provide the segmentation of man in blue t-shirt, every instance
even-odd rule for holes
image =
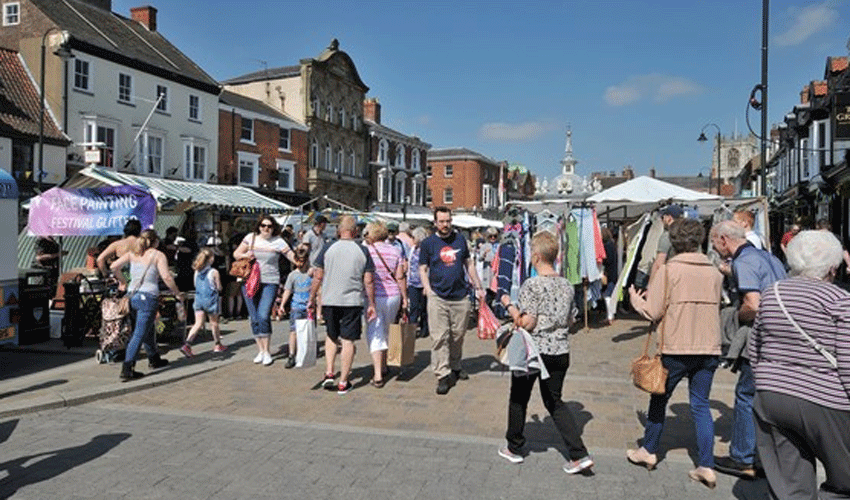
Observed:
[[[436,394],[445,395],[458,379],[465,380],[469,376],[461,367],[463,339],[466,331],[471,305],[467,297],[468,289],[466,273],[474,286],[479,302],[483,299],[484,293],[465,239],[452,228],[452,211],[444,206],[434,208],[434,221],[436,232],[420,243],[419,271],[427,301],[430,334],[432,341],[432,368],[438,380]]]
[[[729,456],[715,457],[715,468],[720,472],[751,478],[756,475],[756,437],[752,406],[755,390],[754,380],[748,357],[747,346],[750,331],[760,303],[761,291],[776,281],[785,279],[785,271],[781,262],[767,251],[755,247],[747,240],[745,228],[731,219],[717,224],[711,229],[710,236],[713,247],[724,259],[732,259],[731,266],[721,265],[721,271],[730,276],[738,295],[735,304],[738,327],[728,340],[727,358],[732,358],[740,376],[736,385],[733,417],[733,429],[730,441]]]

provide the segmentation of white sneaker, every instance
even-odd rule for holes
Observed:
[[[269,352],[266,352],[262,353],[262,363],[264,366],[268,366],[272,364],[273,360]]]
[[[257,364],[261,363],[263,360],[263,352],[259,352],[255,357],[253,360],[254,363]]]

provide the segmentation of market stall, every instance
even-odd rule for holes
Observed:
[[[643,176],[628,181],[586,198],[532,201],[511,203],[508,211],[517,210],[516,219],[524,221],[530,232],[546,227],[566,228],[571,221],[591,220],[590,225],[600,224],[606,226],[616,235],[619,276],[611,295],[605,302],[608,310],[608,320],[612,319],[618,301],[622,299],[624,288],[638,266],[646,266],[655,255],[654,249],[661,231],[658,209],[671,203],[679,203],[690,217],[698,217],[711,223],[730,218],[735,209],[745,208],[753,211],[756,219],[755,230],[767,236],[767,204],[763,198],[727,198],[688,189],[653,178]],[[584,259],[581,255],[593,255],[597,250],[593,235],[579,229],[575,238],[561,238],[569,247],[561,262],[562,273],[574,283],[582,282],[584,297],[595,298],[600,285],[595,284],[592,258]],[[579,274],[572,272],[571,262],[580,262],[583,266]],[[593,211],[593,220],[581,211]],[[570,253],[576,251],[580,254],[576,257]]]
[[[19,291],[18,270],[12,259],[0,259],[0,343],[7,343],[18,344],[20,339],[19,332],[21,313],[19,302]],[[6,171],[0,169],[0,234],[13,234],[17,231],[18,217],[18,189],[14,178]],[[14,252],[14,243],[11,238],[0,239],[0,252]],[[39,314],[47,314],[46,308]],[[30,310],[31,315],[36,313]]]

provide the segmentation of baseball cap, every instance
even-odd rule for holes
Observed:
[[[315,217],[315,224],[327,223],[329,221],[328,220],[324,215],[320,214]]]
[[[389,231],[398,232],[399,228],[399,225],[395,222],[391,222],[387,224],[387,230]]]
[[[683,215],[683,209],[680,205],[676,204],[671,204],[666,207],[661,211],[662,215],[669,215],[675,219],[681,218]]]

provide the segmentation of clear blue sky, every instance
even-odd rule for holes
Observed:
[[[567,126],[571,126],[578,174],[615,170],[631,164],[639,175],[654,167],[660,175],[694,175],[712,164],[712,143],[696,142],[703,124],[716,123],[725,135],[746,132],[745,109],[750,90],[761,79],[761,2],[757,0],[617,0],[548,2],[392,1],[155,0],[148,1],[113,0],[113,11],[128,16],[131,7],[149,3],[158,9],[158,30],[214,78],[222,80],[263,68],[297,64],[300,59],[318,56],[334,37],[352,58],[370,93],[382,103],[382,123],[408,135],[417,135],[437,148],[466,147],[495,159],[524,165],[538,175],[551,178],[559,173]],[[850,2],[845,0],[807,1],[772,0],[770,4],[769,87],[769,123],[777,123],[799,100],[799,90],[811,80],[823,78],[827,56],[845,56],[850,35]],[[752,129],[760,131],[760,113],[750,111]]]

